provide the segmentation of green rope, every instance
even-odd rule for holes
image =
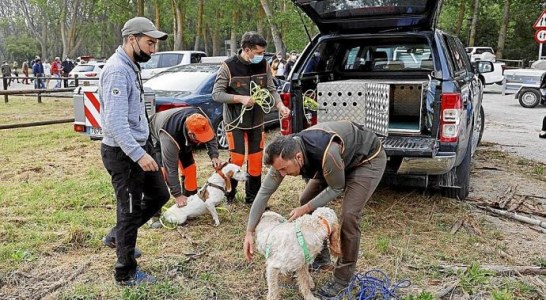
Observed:
[[[266,115],[271,111],[275,104],[274,100],[269,91],[269,90],[260,86],[253,81],[250,81],[250,95],[254,100],[256,105],[260,106]],[[250,110],[255,106],[248,107],[243,105],[240,114],[236,119],[229,123],[225,123],[225,130],[228,131],[235,129],[242,123],[244,113],[249,110]]]

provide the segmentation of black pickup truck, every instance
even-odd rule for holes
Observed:
[[[312,39],[299,58],[288,78],[291,88],[280,96],[286,105],[292,109],[292,117],[281,120],[281,133],[286,134],[298,132],[318,122],[338,120],[350,120],[364,125],[373,130],[381,137],[388,156],[388,163],[385,178],[388,183],[425,187],[439,187],[446,196],[463,199],[468,196],[471,158],[483,134],[484,122],[484,113],[482,105],[483,86],[479,79],[480,70],[493,70],[490,62],[471,63],[460,40],[456,37],[435,28],[436,20],[441,5],[439,0],[385,1],[383,5],[376,1],[326,0],[293,0],[316,24],[320,33]]]

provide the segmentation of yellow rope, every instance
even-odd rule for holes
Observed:
[[[269,91],[265,88],[260,87],[259,85],[252,81],[250,83],[250,95],[257,105],[261,107],[265,114],[270,113],[275,104],[274,100]],[[248,107],[243,105],[240,114],[236,119],[229,123],[225,123],[225,130],[228,131],[235,129],[242,123],[244,113],[247,111],[252,109],[255,105]]]

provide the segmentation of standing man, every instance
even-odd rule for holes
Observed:
[[[25,60],[22,65],[22,71],[24,75],[24,78],[22,82],[24,84],[30,84],[29,81],[28,76],[29,78],[29,69],[28,62]]]
[[[153,142],[161,148],[161,159],[164,167],[166,180],[171,193],[179,207],[186,205],[187,197],[197,192],[197,184],[196,167],[193,152],[194,147],[200,144],[206,144],[208,154],[212,162],[212,166],[216,169],[221,168],[221,163],[219,159],[218,146],[214,132],[210,121],[202,111],[198,108],[188,107],[171,109],[154,114],[150,120],[150,129]],[[181,188],[178,169],[181,170],[184,187]]]
[[[357,262],[360,243],[360,221],[362,209],[375,190],[381,179],[386,165],[386,155],[377,136],[365,127],[348,121],[321,123],[291,136],[279,136],[266,148],[264,163],[271,166],[254,202],[250,212],[244,244],[244,253],[248,261],[252,259],[254,251],[254,234],[256,226],[266,208],[269,198],[279,186],[286,175],[295,176],[300,175],[309,181],[300,197],[300,206],[291,211],[289,222],[318,208],[326,205],[340,195],[344,193],[341,211],[341,248],[342,256],[337,259],[332,278],[316,292],[323,297],[333,297],[346,287],[352,278]],[[331,263],[327,247],[315,259],[314,267]]]
[[[153,147],[149,139],[148,117],[145,110],[144,95],[140,73],[139,63],[148,61],[156,49],[158,41],[167,39],[167,33],[158,31],[151,21],[143,17],[136,17],[126,22],[122,29],[123,43],[108,60],[104,67],[99,80],[99,92],[101,108],[101,122],[104,135],[101,146],[101,154],[104,166],[110,175],[117,202],[117,224],[103,240],[106,245],[116,248],[117,262],[115,266],[115,280],[120,285],[132,285],[155,282],[155,278],[140,270],[134,257],[138,228],[149,220],[169,199],[169,194],[158,165],[153,158]]]
[[[53,78],[56,78],[54,88],[60,88],[61,86],[61,81],[60,79],[62,71],[62,66],[59,57],[55,57],[54,61],[51,64],[51,74]]]
[[[37,89],[43,89],[45,88],[44,83],[44,69],[43,65],[39,56],[36,56],[34,63],[32,67],[33,73],[35,78],[34,83],[34,88]]]
[[[2,67],[1,68],[3,79],[3,87],[6,88],[10,85],[11,79],[5,77],[11,77],[11,69],[9,65],[6,61],[3,61]]]
[[[67,77],[68,77],[70,72],[74,69],[74,64],[71,60],[71,59],[67,57],[62,63],[62,77],[64,77],[63,82],[63,87],[65,88],[69,87],[68,85],[68,81]]]
[[[242,166],[245,154],[245,147],[247,151],[247,169],[250,176],[246,184],[246,189],[245,203],[252,203],[261,185],[262,159],[264,139],[263,135],[264,125],[264,113],[261,107],[255,104],[255,100],[251,95],[251,82],[269,91],[281,116],[285,117],[290,114],[290,110],[282,102],[274,84],[269,64],[263,59],[267,43],[263,37],[255,32],[248,32],[243,35],[241,42],[241,48],[236,55],[226,60],[221,66],[216,79],[212,96],[214,101],[223,103],[223,114],[230,154],[230,162]],[[237,181],[232,180],[232,191],[227,197],[228,203],[233,202],[236,192]],[[241,117],[243,107],[248,108]]]

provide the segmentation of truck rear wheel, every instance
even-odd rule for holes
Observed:
[[[533,108],[537,106],[540,102],[542,96],[541,95],[539,91],[535,89],[523,89],[519,95],[519,102],[522,107],[529,108]]]
[[[470,171],[471,167],[472,147],[472,136],[471,136],[468,143],[464,158],[460,165],[455,167],[451,170],[452,174],[448,174],[447,176],[454,176],[454,180],[453,184],[458,187],[446,187],[442,188],[442,194],[447,197],[456,199],[463,200],[468,196],[470,188]]]
[[[219,117],[217,121],[213,124],[213,126],[215,130],[217,140],[219,149],[226,149],[228,148],[227,135],[225,129],[225,125],[222,117]]]

